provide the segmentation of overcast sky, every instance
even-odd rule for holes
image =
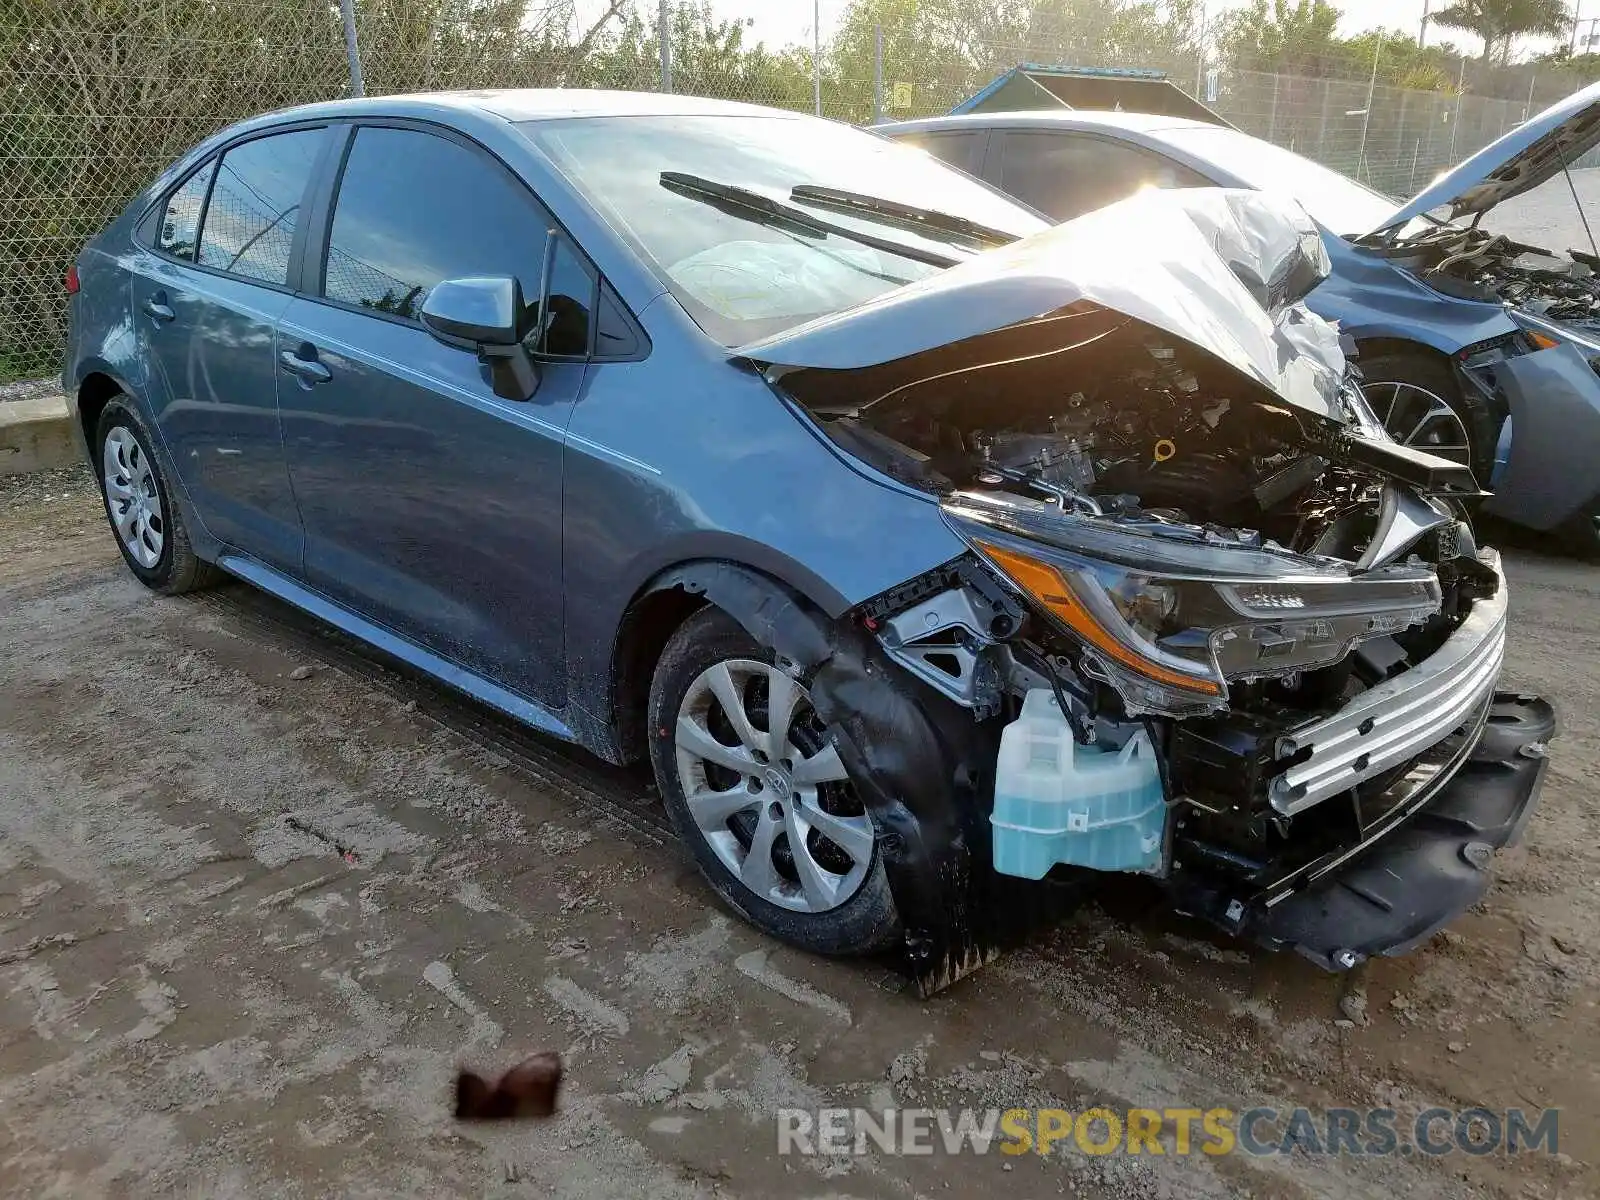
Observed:
[[[813,0],[712,0],[712,7],[723,17],[753,18],[752,37],[772,45],[783,45],[793,42],[810,44],[814,27]],[[1349,36],[1381,25],[1415,33],[1423,11],[1423,0],[1332,0],[1346,14],[1339,31]],[[821,26],[824,39],[831,33],[850,0],[820,0]],[[1480,48],[1476,39],[1454,31],[1440,31],[1431,26],[1427,37],[1430,45],[1450,40],[1476,54]],[[1580,18],[1600,17],[1600,0],[1579,0]],[[1558,43],[1548,40],[1519,41],[1519,54],[1525,55],[1537,49],[1547,49]],[[1208,9],[1212,18],[1244,0],[1213,0]],[[1436,10],[1449,0],[1430,0]]]

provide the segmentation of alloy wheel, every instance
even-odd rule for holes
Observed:
[[[799,913],[822,913],[841,906],[859,890],[872,863],[875,831],[802,684],[774,665],[746,658],[716,663],[694,679],[680,704],[675,734],[677,777],[695,826],[721,863],[755,895],[773,904]]]
[[[161,558],[166,532],[165,518],[159,489],[148,457],[134,435],[125,426],[117,425],[107,433],[103,449],[103,479],[107,506],[117,533],[129,555],[142,567],[153,570]]]
[[[1471,466],[1472,452],[1468,430],[1461,416],[1443,399],[1433,392],[1414,383],[1395,381],[1365,384],[1363,391],[1371,407],[1396,441]]]

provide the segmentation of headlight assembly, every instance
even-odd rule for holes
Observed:
[[[1359,642],[1421,623],[1441,610],[1441,590],[1436,574],[1426,567],[1395,566],[1359,573],[1280,551],[1209,545],[1120,530],[1114,520],[1049,512],[1049,543],[1001,527],[991,506],[964,496],[946,504],[946,519],[972,548],[1078,648],[1080,669],[1117,690],[1130,714],[1151,712],[1180,718],[1226,708],[1229,682],[1276,677],[1338,663]]]
[[[1535,350],[1552,348],[1564,342],[1571,343],[1588,359],[1592,360],[1600,356],[1600,341],[1585,330],[1566,324],[1557,322],[1541,315],[1519,308],[1512,308],[1507,311]]]
[[[1130,711],[1144,710],[1186,714],[1214,711],[1227,705],[1223,678],[1205,664],[1162,649],[1147,620],[1152,613],[1167,614],[1175,607],[1175,595],[1167,585],[1124,571],[1113,571],[1110,589],[1086,564],[1074,564],[1052,555],[1052,562],[1012,547],[975,537],[971,545],[992,565],[1081,643],[1085,670],[1115,686],[1128,702]]]

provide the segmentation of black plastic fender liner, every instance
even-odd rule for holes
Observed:
[[[827,725],[850,776],[878,828],[886,874],[904,931],[905,965],[922,997],[930,996],[983,965],[1029,932],[1037,920],[1054,919],[1077,897],[1076,888],[1001,878],[990,868],[989,814],[992,770],[998,747],[999,723],[976,723],[971,712],[944,698],[891,663],[865,629],[821,615],[775,581],[732,563],[705,563],[670,574],[662,581],[704,595],[806,678],[815,711]]]
[[[694,595],[702,595],[738,621],[755,640],[803,669],[814,667],[832,653],[825,629],[826,618],[810,610],[794,592],[770,577],[735,563],[722,561],[702,561],[675,568],[656,578],[647,590],[653,592],[679,587]]]
[[[997,874],[993,869],[990,815],[1001,722],[977,722],[970,711],[940,695],[890,662],[866,630],[842,622],[830,630],[834,653],[817,668],[810,685],[813,705],[833,733],[840,755],[883,833],[885,867],[905,931],[906,963],[921,997],[932,995],[987,963],[1042,924],[1058,922],[1085,891],[1080,882],[1032,881]]]

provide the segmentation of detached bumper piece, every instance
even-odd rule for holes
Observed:
[[[1339,861],[1323,862],[1292,888],[1275,889],[1251,902],[1230,901],[1222,910],[1207,913],[1226,928],[1275,949],[1293,949],[1330,970],[1350,969],[1371,956],[1404,954],[1479,900],[1487,889],[1494,852],[1517,842],[1536,803],[1548,763],[1546,746],[1556,727],[1552,708],[1536,697],[1497,693],[1478,734],[1460,738],[1449,759],[1434,766],[1435,782],[1413,779],[1418,791],[1401,821]]]

